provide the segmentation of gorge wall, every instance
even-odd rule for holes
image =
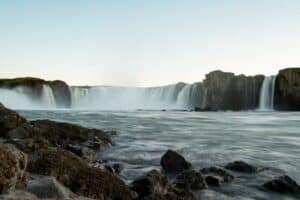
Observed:
[[[195,109],[199,111],[204,110],[252,110],[268,108],[268,110],[300,110],[300,68],[289,68],[281,70],[276,76],[265,77],[264,75],[247,76],[243,75],[236,75],[229,72],[215,71],[208,73],[203,81],[191,84],[179,83],[165,86],[144,88],[132,87],[92,86],[83,87],[77,86],[68,86],[64,81],[48,81],[41,79],[28,77],[24,78],[8,79],[0,79],[0,100],[9,107],[19,109],[52,109],[61,108],[84,109],[113,110],[155,109],[180,109],[191,110]]]

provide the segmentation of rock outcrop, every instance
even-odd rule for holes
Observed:
[[[51,88],[53,92],[54,98],[55,96],[56,105],[57,107],[62,108],[70,108],[71,106],[71,92],[69,87],[64,81],[56,80],[54,81],[48,81],[48,83]]]
[[[288,68],[286,69],[280,70],[276,78],[275,87],[275,89],[274,106],[276,110],[284,110],[299,111],[300,109],[300,68]]]
[[[7,132],[14,129],[18,126],[26,122],[26,119],[21,116],[16,112],[12,110],[5,108],[4,105],[0,103],[0,137],[6,137]]]
[[[7,134],[10,139],[23,151],[29,154],[33,153],[41,149],[51,147],[58,147],[70,150],[71,151],[81,157],[89,161],[93,161],[96,153],[100,148],[104,146],[111,145],[112,143],[109,133],[96,129],[85,128],[81,126],[73,124],[60,122],[56,122],[48,120],[38,120],[34,121],[28,122],[21,125],[8,133]]]
[[[27,158],[26,154],[25,154],[19,150],[14,146],[10,144],[0,144],[0,194],[2,193],[6,193],[16,188],[24,188],[26,184],[26,180],[27,176],[26,177]]]
[[[219,71],[213,71],[206,75],[206,79],[203,81],[204,85],[207,89],[207,104],[205,109],[214,110],[239,110],[254,109],[258,107],[260,90],[264,77],[263,75],[251,76],[239,75],[237,76],[232,73]]]

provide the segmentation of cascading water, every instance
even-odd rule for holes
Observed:
[[[50,108],[51,109],[56,108],[56,103],[55,98],[53,93],[52,88],[47,85],[43,85],[42,93],[41,104],[42,104],[41,106],[46,108]]]
[[[268,76],[264,79],[260,92],[259,109],[260,110],[264,111],[273,110],[274,108],[274,98],[275,84],[276,76]]]
[[[197,105],[201,104],[203,91],[203,87],[201,83],[190,84],[180,83],[161,87],[140,88],[130,87],[111,87],[107,86],[85,87],[71,87],[72,101],[72,108],[77,109],[88,109],[111,110],[121,110],[144,109],[156,110],[157,109],[193,109]]]
[[[4,88],[0,88],[0,102],[4,104],[7,107],[14,109],[54,109],[56,108],[56,104],[52,89],[47,85],[43,85],[42,90],[40,95],[33,94],[31,90],[27,88],[23,87],[17,87],[12,89]]]

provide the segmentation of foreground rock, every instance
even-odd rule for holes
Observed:
[[[0,103],[0,137],[6,137],[7,132],[26,122],[26,119],[21,116],[16,112],[12,110],[5,108],[3,104]]]
[[[178,188],[175,187],[166,176],[162,174],[158,171],[157,170],[153,170],[151,171],[145,175],[140,177],[133,181],[130,188],[138,194],[138,199],[142,200],[154,200],[158,199],[165,200],[174,199],[193,200],[196,198],[195,197],[191,191]]]
[[[35,195],[39,198],[43,198],[64,199],[69,199],[74,198],[77,196],[74,194],[61,184],[53,177],[49,176],[44,176],[40,177],[37,177],[33,180],[28,181],[27,191]]]
[[[207,186],[204,178],[200,172],[196,172],[195,170],[185,170],[187,171],[183,171],[176,179],[175,184],[178,188],[186,189],[184,190],[188,190],[190,189],[195,190],[207,188]]]
[[[210,186],[217,187],[221,186],[222,183],[231,182],[234,178],[235,177],[228,172],[228,171],[223,168],[215,166],[211,166],[213,167],[204,168],[200,170],[201,173],[207,176],[205,176],[206,183]]]
[[[14,146],[10,144],[0,144],[0,193],[5,193],[10,191],[16,188],[24,188],[26,184],[26,175],[27,157],[24,153],[20,151]]]
[[[47,151],[45,150],[38,153],[37,159],[29,163],[29,171],[32,173],[55,177],[59,181],[69,188],[77,194],[88,197],[98,199],[115,199],[126,200],[131,199],[136,195],[125,184],[124,182],[120,180],[117,176],[105,170],[97,168],[90,167],[80,158],[74,154],[65,150],[53,149]]]
[[[176,152],[171,150],[168,150],[162,157],[160,163],[163,168],[165,172],[170,173],[179,173],[185,170],[187,170],[191,168],[192,166],[190,163],[185,160],[185,158]]]
[[[254,173],[258,171],[258,168],[247,163],[243,161],[235,161],[230,163],[229,163],[224,167],[227,169],[234,171],[245,173]]]
[[[81,157],[85,159],[90,161],[94,159],[97,150],[104,146],[111,145],[112,142],[109,133],[96,129],[85,128],[81,126],[73,124],[60,122],[56,122],[48,120],[38,120],[25,123],[13,130],[8,133],[8,137],[15,142],[18,147],[27,153],[32,153],[38,151],[43,148],[48,147],[60,147],[71,151]]]
[[[263,184],[263,188],[264,187],[270,190],[281,193],[300,193],[300,187],[297,183],[297,182],[290,178],[291,177],[284,175],[286,176],[281,176],[274,179]]]

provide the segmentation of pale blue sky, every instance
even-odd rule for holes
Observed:
[[[300,0],[294,0],[183,0],[121,0],[117,1],[85,0],[51,0],[47,1],[35,0],[0,0],[0,77],[35,76],[47,79],[62,79],[71,84],[82,85],[120,85],[145,86],[162,85],[179,81],[192,82],[202,80],[207,72],[217,69],[247,74],[275,74],[280,68],[300,66]]]

